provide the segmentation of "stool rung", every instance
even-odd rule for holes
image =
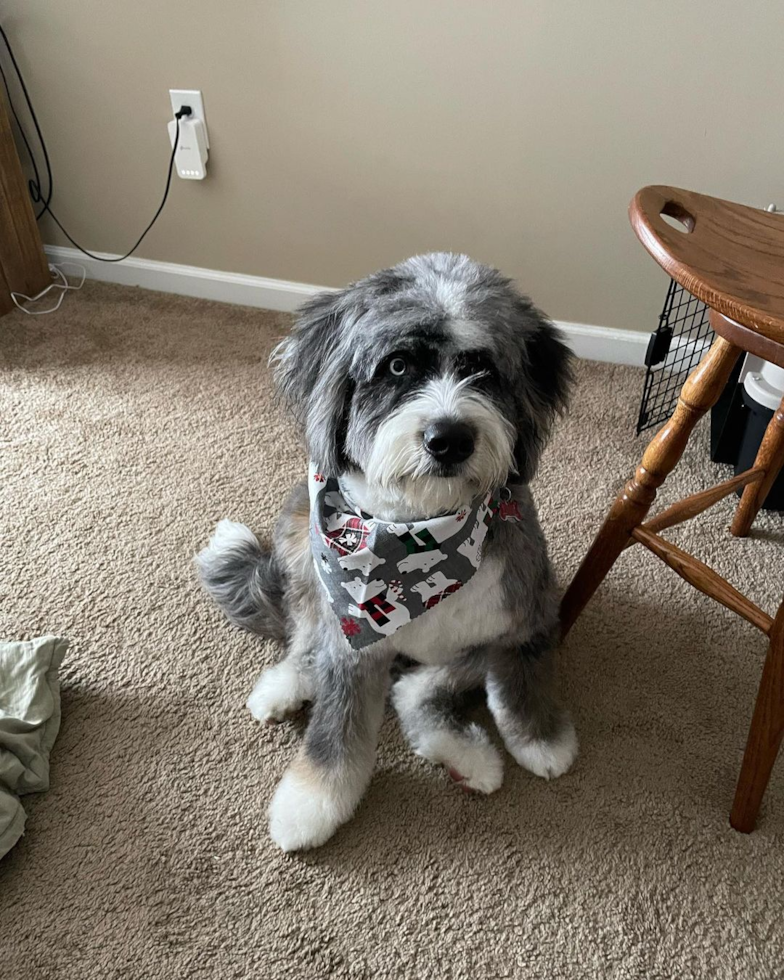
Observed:
[[[749,484],[761,481],[765,474],[764,469],[760,467],[750,469],[730,479],[705,490],[678,501],[641,526],[654,533],[684,522],[703,512],[734,491]]]
[[[768,635],[772,627],[773,619],[708,566],[691,555],[652,532],[644,526],[639,526],[632,531],[632,536],[663,561],[686,581],[700,591],[731,610]]]

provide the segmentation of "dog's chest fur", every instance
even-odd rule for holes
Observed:
[[[506,607],[502,582],[503,565],[497,558],[489,557],[481,565],[474,576],[453,596],[447,598],[378,645],[403,654],[418,662],[431,665],[447,663],[464,653],[468,648],[487,643],[510,631],[512,617]]]

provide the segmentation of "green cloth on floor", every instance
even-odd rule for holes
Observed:
[[[0,643],[0,859],[6,854],[23,833],[26,816],[18,797],[23,794],[43,791],[49,788],[49,755],[60,726],[59,668],[69,642],[63,638],[48,636],[28,641]]]

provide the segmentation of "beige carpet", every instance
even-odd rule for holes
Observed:
[[[289,321],[280,315],[89,283],[51,317],[8,316],[0,321],[0,636],[10,639],[60,632],[73,640],[63,675],[63,725],[52,756],[52,790],[29,804],[27,835],[0,865],[0,976],[5,980],[412,978],[781,978],[784,952],[784,759],[777,767],[757,833],[747,838],[730,830],[727,817],[764,652],[762,635],[697,594],[644,552],[627,552],[561,652],[563,682],[577,721],[583,750],[574,772],[549,785],[508,763],[503,789],[491,798],[467,797],[405,747],[392,716],[384,724],[376,776],[355,820],[321,851],[286,858],[267,841],[264,808],[298,740],[297,726],[258,728],[243,702],[271,649],[229,627],[196,588],[190,560],[218,518],[228,515],[264,531],[304,462],[295,435],[271,401],[266,355]],[[559,429],[535,489],[559,578],[566,581],[642,444],[632,435],[641,381],[640,371],[581,363],[573,412]],[[674,534],[770,610],[781,599],[784,526],[779,515],[764,516],[748,542],[726,537],[732,502],[726,500],[698,524]],[[702,488],[727,472],[708,462],[704,430],[663,497]]]

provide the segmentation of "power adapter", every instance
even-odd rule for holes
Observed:
[[[179,122],[179,136],[174,157],[178,175],[184,179],[202,180],[206,175],[206,165],[208,157],[207,139],[203,122],[191,114],[190,106],[182,106],[175,119],[168,123],[170,140],[173,150]]]

